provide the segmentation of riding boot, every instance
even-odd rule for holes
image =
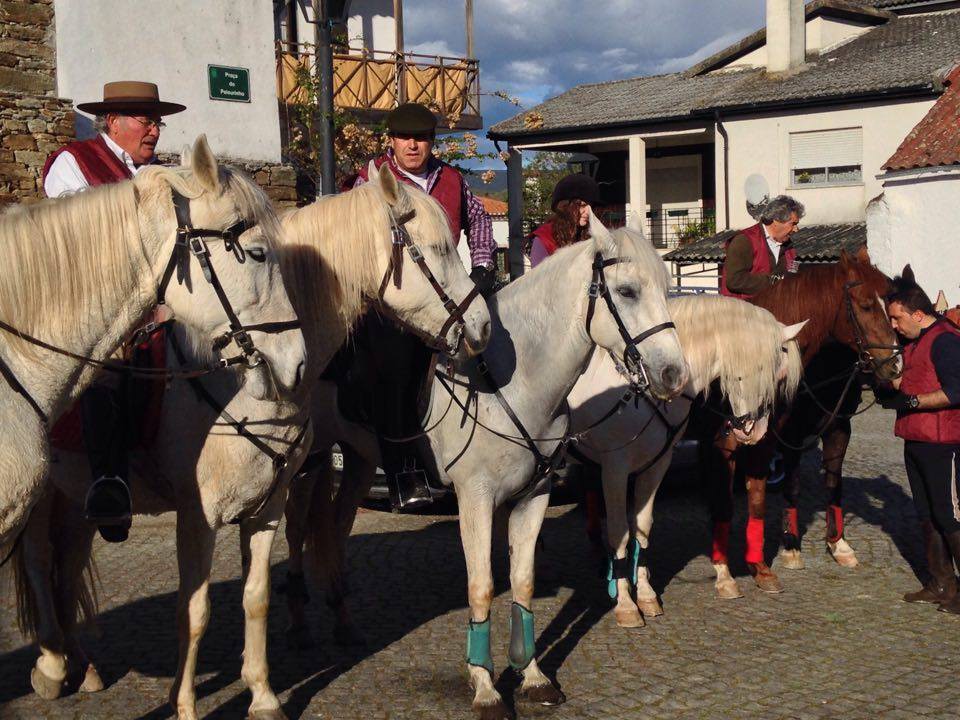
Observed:
[[[80,399],[84,441],[93,478],[93,482],[86,495],[84,512],[87,520],[98,525],[99,531],[107,542],[122,542],[127,538],[132,516],[132,505],[129,490],[125,479],[127,475],[127,437],[125,396],[122,390],[95,384],[84,392]]]
[[[904,594],[903,601],[911,603],[925,603],[936,604],[952,600],[956,594],[957,586],[953,569],[953,565],[945,539],[930,519],[926,519],[921,522],[921,527],[925,542],[928,567],[931,578],[921,589],[915,592]]]
[[[953,596],[941,602],[939,610],[960,615],[960,589],[958,589],[956,577],[953,574],[953,567],[949,567],[950,571],[953,590]],[[960,568],[960,531],[955,531],[945,536],[953,562],[959,570]],[[950,563],[949,557],[947,561],[948,567]]]

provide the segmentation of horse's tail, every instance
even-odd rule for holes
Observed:
[[[39,534],[43,531],[39,523],[48,524],[55,514],[53,510],[56,504],[49,496],[34,507],[20,541],[13,549],[9,564],[12,572],[17,609],[17,624],[22,636],[37,641],[40,623],[39,604],[30,579],[26,546],[31,540],[27,537],[30,533]],[[78,585],[72,594],[75,604],[73,608],[57,608],[58,613],[69,612],[74,614],[71,618],[58,617],[62,627],[71,626],[75,623],[93,622],[98,614],[98,600],[96,590],[98,575],[92,553],[88,553],[83,569],[77,576]],[[50,537],[52,555],[50,585],[54,598],[62,597],[65,579],[61,562],[62,556],[55,539]]]

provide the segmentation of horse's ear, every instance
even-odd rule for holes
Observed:
[[[934,308],[937,312],[942,313],[946,312],[949,307],[944,291],[941,289],[939,292],[937,299],[935,303]]]
[[[396,178],[387,163],[383,163],[377,172],[382,190],[389,205],[394,206],[398,203],[400,196],[400,189]]]
[[[631,211],[628,216],[626,225],[627,229],[639,234],[645,237],[645,231],[644,224],[637,212]]]
[[[378,182],[378,169],[374,160],[372,158],[368,163],[366,175],[368,182]]]
[[[906,264],[903,269],[901,273],[901,278],[911,283],[916,284],[916,281],[914,273],[910,264]]]
[[[613,238],[608,230],[596,216],[591,208],[589,215],[589,229],[590,235],[598,244],[602,242],[609,247],[612,247],[614,243]]]
[[[188,144],[184,144],[181,150],[180,159],[180,163],[182,168],[188,168],[191,166],[192,154],[192,150]]]
[[[783,341],[785,343],[795,339],[799,334],[808,321],[809,320],[805,320],[788,326],[786,325],[782,325]]]
[[[207,142],[205,134],[201,134],[197,139],[193,147],[192,158],[192,167],[195,177],[202,188],[213,193],[219,193],[220,186],[217,161]]]
[[[858,262],[865,264],[871,264],[871,261],[868,250],[866,245],[861,245],[858,249],[855,256]]]

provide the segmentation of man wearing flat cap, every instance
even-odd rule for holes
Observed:
[[[432,498],[426,479],[425,467],[415,442],[398,443],[382,439],[418,436],[421,432],[417,409],[419,397],[434,353],[412,334],[406,333],[378,314],[370,313],[355,334],[347,383],[375,396],[377,411],[372,419],[380,437],[382,463],[394,510],[411,509],[430,503]],[[472,268],[470,276],[485,297],[492,291],[495,278],[493,267],[497,246],[493,237],[491,220],[479,200],[472,193],[458,170],[434,157],[432,153],[436,134],[437,119],[430,110],[420,104],[406,103],[391,111],[386,118],[390,146],[385,154],[375,160],[376,167],[387,164],[399,181],[418,187],[438,201],[445,211],[454,241],[458,244],[462,230],[466,233]],[[355,182],[354,187],[367,181],[367,170],[364,166]]]
[[[156,147],[163,124],[161,117],[184,111],[186,107],[176,103],[161,101],[156,84],[136,81],[109,82],[103,87],[103,101],[77,104],[77,109],[97,116],[93,125],[99,132],[95,138],[71,143],[49,155],[43,170],[44,191],[49,198],[80,191],[87,187],[131,179],[140,168],[154,161]]]
[[[185,110],[184,105],[161,101],[156,84],[136,81],[120,81],[104,84],[102,102],[79,103],[77,109],[95,115],[96,138],[71,143],[50,154],[43,169],[43,184],[46,195],[52,198],[76,193],[91,187],[132,179],[140,169],[154,161],[156,144],[163,125],[161,118]],[[125,541],[130,525],[132,506],[127,485],[127,395],[124,378],[117,384],[108,379],[98,379],[81,396],[75,408],[68,411],[51,431],[51,445],[69,447],[77,444],[78,424],[82,425],[82,440],[88,456],[93,480],[85,500],[85,515],[89,521],[97,524],[104,539],[113,542]]]

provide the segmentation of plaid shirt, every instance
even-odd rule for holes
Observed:
[[[466,224],[463,229],[466,234],[472,267],[493,267],[497,244],[493,237],[492,220],[483,207],[482,203],[472,192],[464,179],[463,200],[465,204],[465,213]],[[427,178],[426,193],[431,194],[436,185],[441,168],[446,164],[432,156],[428,160],[427,168],[428,172]],[[392,149],[387,149],[387,160],[400,176],[404,175],[396,165]],[[353,186],[356,187],[366,182],[359,176]],[[459,238],[454,238],[455,243],[459,243]],[[449,166],[458,173],[456,169]]]

